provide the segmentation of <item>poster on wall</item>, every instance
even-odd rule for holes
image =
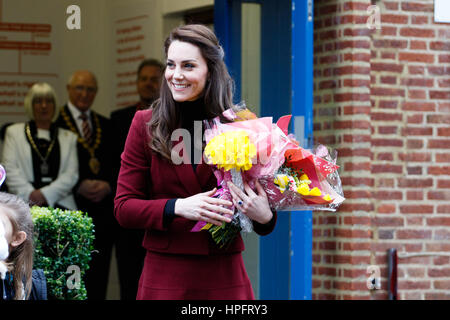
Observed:
[[[112,87],[115,93],[113,100],[113,111],[133,104],[139,101],[136,87],[137,69],[141,61],[149,57],[148,53],[150,50],[151,41],[148,30],[152,29],[150,8],[146,9],[142,4],[130,5],[124,6],[115,6],[112,11],[113,52],[112,67],[113,71],[112,80],[113,82]]]
[[[450,1],[448,0],[435,0],[434,5],[434,21],[440,23],[450,23]]]
[[[24,9],[29,7],[29,1],[25,0],[8,1],[0,0],[0,127],[6,123],[26,120],[23,105],[24,98],[29,88],[36,82],[47,82],[58,91],[60,85],[60,81],[58,72],[60,67],[57,57],[57,28],[55,18],[50,15],[43,10],[44,6],[28,11],[26,17],[22,14]]]

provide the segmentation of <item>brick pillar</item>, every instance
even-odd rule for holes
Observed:
[[[313,249],[313,299],[324,299],[370,298],[366,285],[366,268],[376,261],[371,254],[373,232],[371,223],[374,215],[374,204],[370,194],[375,181],[371,176],[371,103],[370,98],[371,68],[371,31],[365,26],[368,16],[366,11],[371,1],[355,1],[315,1],[315,46],[314,59],[315,67],[314,94],[315,98],[314,113],[314,135],[317,142],[336,148],[338,152],[338,163],[346,200],[337,213],[321,212],[314,212]]]

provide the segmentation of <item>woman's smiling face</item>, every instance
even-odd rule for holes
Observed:
[[[197,99],[203,94],[208,76],[208,69],[206,60],[203,57],[199,48],[193,44],[176,40],[172,42],[168,49],[167,60],[167,65],[165,73],[165,78],[170,89],[174,100],[178,102],[189,101],[193,101]]]

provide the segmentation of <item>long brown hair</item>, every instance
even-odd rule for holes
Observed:
[[[172,31],[164,43],[165,55],[167,59],[168,50],[172,42],[176,40],[189,43],[199,48],[202,55],[206,61],[210,77],[205,86],[203,98],[208,118],[222,115],[223,111],[233,107],[233,99],[234,83],[223,60],[224,56],[224,52],[214,32],[204,25],[195,24],[191,24],[176,28]],[[173,98],[167,83],[164,78],[161,85],[160,96],[152,105],[153,109],[152,118],[149,123],[149,128],[152,138],[150,144],[151,149],[165,158],[171,160],[171,135],[173,131],[179,127],[181,122],[180,115],[180,111]]]
[[[22,288],[24,289],[25,298],[28,298],[31,292],[32,282],[33,254],[34,249],[33,244],[33,225],[29,205],[20,198],[10,193],[0,192],[0,211],[6,215],[11,223],[13,230],[11,231],[15,234],[20,231],[24,231],[26,234],[26,240],[18,246],[11,250],[6,262],[13,276],[14,287],[15,295],[14,299],[18,300],[23,298],[22,293]],[[23,280],[25,285],[23,288]]]

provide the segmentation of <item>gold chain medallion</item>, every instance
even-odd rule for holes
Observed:
[[[52,151],[56,141],[56,137],[57,135],[56,133],[50,144],[47,150],[45,157],[41,154],[31,134],[30,126],[29,123],[26,123],[25,130],[26,134],[31,146],[36,153],[40,159],[42,163],[41,162],[40,168],[41,174],[45,176],[48,175],[49,171],[49,167],[47,161]]]
[[[78,131],[73,125],[66,111],[62,108],[60,112],[69,129],[73,132],[78,135],[78,142],[90,153],[89,166],[91,172],[97,175],[100,170],[100,164],[99,160],[95,156],[95,150],[99,147],[101,140],[101,136],[102,132],[99,120],[97,115],[92,111],[92,115],[95,122],[96,128],[95,141],[92,146],[80,135]]]
[[[91,170],[94,174],[98,174],[100,170],[100,163],[98,159],[94,157],[91,157],[89,161],[89,166]]]

